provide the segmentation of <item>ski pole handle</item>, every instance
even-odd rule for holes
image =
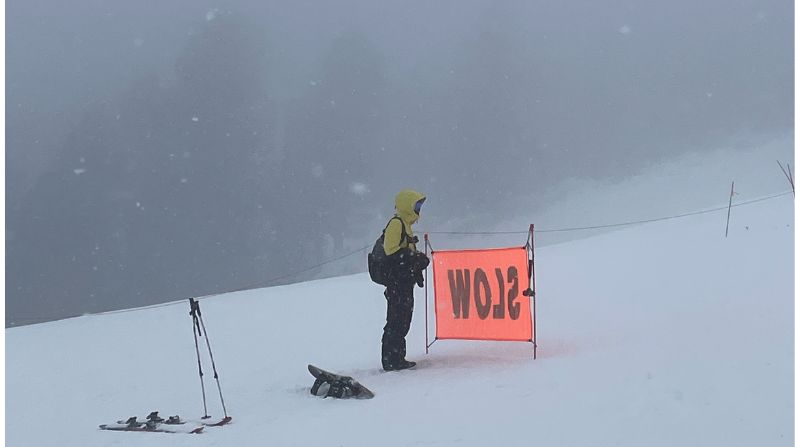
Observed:
[[[198,301],[197,301],[193,298],[189,298],[189,300],[191,308],[190,314],[191,316],[196,315],[201,316],[201,313]]]

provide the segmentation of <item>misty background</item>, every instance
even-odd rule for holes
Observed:
[[[782,137],[790,143],[793,126],[793,6],[791,0],[664,2],[433,1],[138,1],[134,2],[18,0],[6,4],[6,327],[239,289],[305,280],[321,275],[361,272],[367,267],[363,251],[328,269],[306,269],[371,244],[392,212],[395,192],[407,186],[429,195],[420,224],[423,230],[466,231],[489,230],[531,210],[546,210],[564,196],[572,179],[611,183],[676,157],[723,145],[749,147]],[[791,146],[782,160],[792,164]]]

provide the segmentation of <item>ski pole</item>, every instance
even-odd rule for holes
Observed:
[[[222,392],[218,373],[215,364],[214,359],[210,345],[208,334],[205,327],[199,306],[198,302],[195,302],[197,312],[199,321],[201,323],[201,327],[204,331],[204,336],[207,346],[210,357],[214,375],[215,381],[216,379],[219,395],[224,413],[224,417],[227,418],[228,416]],[[206,409],[205,414],[206,416]]]
[[[199,326],[199,320],[196,314],[200,315],[198,304],[192,297],[189,300],[191,308],[190,314],[193,321],[193,332],[196,352],[197,358],[199,375],[201,384],[204,413],[204,418],[208,418],[207,411],[205,387],[203,380],[203,371],[202,371],[200,354],[198,346],[198,337],[201,336],[201,330]],[[198,336],[197,335],[198,330]]]

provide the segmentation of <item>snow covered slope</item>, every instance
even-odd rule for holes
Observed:
[[[421,361],[417,370],[387,373],[379,372],[380,338],[386,307],[381,291],[364,274],[225,295],[202,301],[202,308],[233,425],[196,435],[104,432],[97,425],[159,409],[164,415],[201,416],[202,408],[188,304],[85,317],[7,330],[7,439],[8,446],[374,446],[473,446],[496,445],[590,446],[793,446],[793,201],[787,196],[733,209],[731,235],[724,239],[725,216],[718,213],[644,225],[537,250],[539,359],[533,360],[529,343],[439,341],[424,355],[424,293],[418,289],[408,358]],[[312,380],[305,367],[309,363],[356,376],[378,395],[370,401],[322,399],[309,395]],[[206,357],[206,382],[212,415],[222,413]]]

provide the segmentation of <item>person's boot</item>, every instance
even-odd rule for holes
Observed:
[[[401,365],[400,363],[401,369],[409,369],[415,367],[417,363],[413,361],[408,361],[404,359],[401,363]]]
[[[394,371],[400,369],[399,367],[400,363],[399,361],[394,361],[391,359],[382,359],[382,366],[384,371]]]
[[[416,366],[416,362],[410,361],[404,359],[395,363],[388,365],[390,367],[384,366],[384,371],[395,371],[413,368]]]

